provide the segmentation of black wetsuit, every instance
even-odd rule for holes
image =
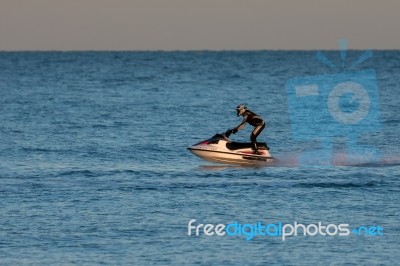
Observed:
[[[254,151],[257,151],[258,147],[257,146],[256,138],[262,131],[265,127],[265,123],[263,119],[259,116],[253,112],[249,110],[246,110],[243,116],[244,117],[241,123],[236,127],[232,130],[234,134],[235,133],[244,126],[246,122],[255,127],[251,134],[250,139],[252,143],[252,147]]]

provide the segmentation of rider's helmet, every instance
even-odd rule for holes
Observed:
[[[237,115],[238,116],[243,115],[247,109],[247,107],[243,104],[241,104],[236,107]]]

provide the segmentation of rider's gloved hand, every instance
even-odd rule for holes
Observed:
[[[230,129],[229,129],[225,132],[225,136],[228,137],[234,132]]]

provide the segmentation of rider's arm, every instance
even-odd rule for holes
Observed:
[[[248,116],[247,115],[245,116],[244,117],[242,121],[238,126],[233,129],[232,130],[232,131],[234,134],[238,131],[244,128],[245,125],[247,121]]]

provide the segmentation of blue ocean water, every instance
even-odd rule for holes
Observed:
[[[399,202],[400,198],[399,111],[400,51],[374,51],[374,57],[361,64],[360,68],[372,68],[376,71],[379,94],[381,130],[361,137],[361,142],[373,145],[380,150],[381,157],[364,164],[350,165],[343,162],[332,166],[318,166],[318,157],[309,165],[299,165],[294,158],[313,143],[293,140],[288,101],[285,88],[286,81],[295,77],[311,76],[336,72],[315,59],[315,51],[286,51],[222,52],[200,51],[196,52],[1,52],[0,58],[0,264],[132,264],[136,265],[159,264],[253,264],[304,265],[321,264],[397,264],[400,259],[398,252],[400,247]],[[269,122],[259,139],[268,142],[271,154],[281,160],[276,166],[257,168],[214,165],[203,161],[188,152],[186,147],[239,124],[234,108],[240,103],[245,103]],[[196,224],[262,223],[300,223],[349,224],[353,226],[382,226],[384,236],[306,236],[290,237],[285,241],[278,237],[257,236],[247,242],[244,237],[188,236],[188,221],[196,218]],[[252,129],[248,127],[231,138],[246,142]],[[336,64],[340,65],[339,51],[326,51],[326,55]],[[348,51],[347,61],[355,61],[362,52]]]

